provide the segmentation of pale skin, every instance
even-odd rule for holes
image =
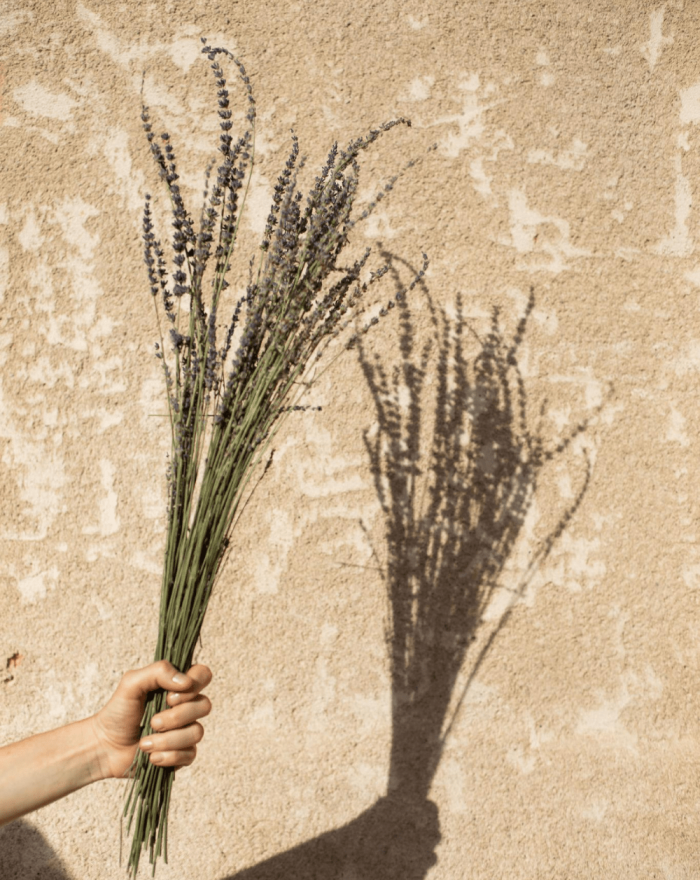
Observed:
[[[211,669],[201,664],[193,665],[184,676],[168,661],[159,661],[143,668],[126,672],[106,706],[90,717],[0,748],[0,826],[59,799],[93,782],[109,778],[124,779],[138,749],[148,753],[150,761],[158,766],[178,768],[190,765],[194,761],[204,730],[198,720],[211,712],[211,702],[201,691],[212,681]],[[153,733],[140,739],[140,724],[147,694],[159,688],[168,691],[167,703],[169,708],[155,715],[152,721]]]

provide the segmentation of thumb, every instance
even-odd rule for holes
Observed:
[[[139,698],[159,688],[166,690],[184,690],[192,685],[193,681],[190,677],[179,672],[173,664],[165,660],[160,660],[138,670],[131,670],[124,675],[120,684],[120,688],[126,691],[131,698]]]

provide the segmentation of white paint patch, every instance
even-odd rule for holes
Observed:
[[[346,778],[349,786],[359,792],[364,800],[370,801],[380,797],[386,793],[387,773],[386,766],[379,764],[372,764],[365,762],[358,762],[349,766],[346,772]],[[356,875],[353,873],[347,880],[355,880]],[[344,880],[346,875],[342,875]]]
[[[102,315],[93,325],[88,333],[88,337],[91,341],[100,338],[108,337],[113,331],[114,327],[122,323],[121,321],[115,323],[107,315]]]
[[[24,224],[18,236],[19,243],[25,251],[34,252],[41,248],[44,242],[34,208],[31,205],[26,215]]]
[[[127,385],[123,380],[123,362],[121,356],[114,356],[109,358],[101,359],[101,349],[97,346],[92,346],[92,356],[94,361],[92,373],[98,375],[100,380],[97,386],[102,394],[113,394],[126,391]],[[89,378],[85,377],[81,382],[81,387],[88,387],[91,383]],[[111,373],[116,370],[116,377],[113,378],[107,374]],[[92,383],[93,387],[98,383]]]
[[[665,687],[663,681],[657,674],[651,665],[647,663],[644,672],[644,682],[637,680],[642,696],[646,699],[656,700],[660,699],[663,694]]]
[[[168,130],[171,135],[177,135],[178,117],[184,116],[186,112],[185,106],[177,96],[176,92],[167,90],[153,75],[147,73],[143,85],[144,102],[152,109],[150,114],[157,132],[162,132],[161,123],[162,116],[160,112],[156,115],[156,108],[164,110],[170,118],[168,122]],[[138,88],[140,93],[141,79],[141,74],[138,75]],[[211,145],[211,139],[206,142]],[[166,203],[170,209],[169,202]]]
[[[551,71],[547,70],[541,72],[539,76],[539,82],[544,87],[549,87],[555,82],[555,76]],[[540,49],[536,56],[536,64],[542,67],[547,67],[551,64],[548,54],[544,49]]]
[[[249,729],[258,730],[272,731],[276,728],[275,707],[273,699],[265,699],[252,708],[247,717],[247,725]]]
[[[139,491],[143,514],[146,519],[157,520],[165,516],[166,512],[166,506],[165,499],[161,490],[152,486],[144,486]]]
[[[112,607],[107,605],[99,596],[92,594],[90,598],[91,604],[96,608],[99,617],[102,622],[110,619],[113,617],[113,612]]]
[[[58,581],[59,570],[54,566],[49,569],[18,579],[17,584],[21,598],[21,604],[25,605],[32,604],[36,604],[40,599],[44,599],[47,594],[47,580],[51,589],[54,589]]]
[[[100,210],[78,197],[66,198],[55,207],[48,221],[59,226],[68,251],[64,259],[64,265],[71,279],[71,290],[62,290],[59,298],[53,295],[51,281],[51,268],[47,265],[43,267],[44,277],[38,289],[45,289],[46,309],[49,314],[49,333],[52,343],[65,345],[77,350],[88,350],[87,330],[96,322],[97,301],[102,292],[98,281],[94,274],[94,252],[100,241],[99,233],[90,234],[85,225],[94,217],[99,216]],[[71,315],[52,316],[57,300],[62,304],[68,300],[71,292],[75,307]],[[101,352],[98,347],[93,346],[91,361],[97,368],[97,373],[112,368],[113,364],[100,365],[95,363]],[[65,339],[61,331],[65,328],[72,331],[73,339]],[[86,374],[81,381],[89,385],[90,379]]]
[[[681,124],[685,125],[700,122],[700,81],[686,89],[679,92],[681,101],[680,120]]]
[[[486,175],[483,164],[484,157],[480,156],[470,162],[470,175],[474,183],[474,187],[475,191],[485,196],[492,196],[491,182],[491,178]]]
[[[8,14],[0,15],[0,38],[1,38],[14,31],[27,20],[34,21],[34,12],[27,10],[18,10]]]
[[[685,375],[689,372],[700,370],[700,340],[692,339],[686,344],[684,352],[677,358],[674,364],[674,370],[677,375]]]
[[[532,317],[540,326],[548,336],[555,336],[559,330],[558,319],[555,310],[547,310],[536,307],[532,313]]]
[[[316,661],[315,668],[315,674],[311,690],[311,702],[309,718],[306,730],[315,732],[326,731],[329,725],[328,712],[336,698],[336,690],[337,678],[329,673],[328,655],[331,653],[329,641],[323,642],[327,624],[323,626],[321,637],[321,643],[324,649]],[[330,628],[338,635],[334,626]]]
[[[373,239],[393,239],[398,235],[403,227],[394,227],[391,222],[388,212],[384,209],[380,210],[375,208],[372,214],[364,221],[364,234],[366,238]]]
[[[407,95],[405,99],[412,102],[421,102],[429,100],[435,80],[434,76],[424,75],[413,79],[409,86]]]
[[[100,459],[101,485],[106,494],[98,503],[99,517],[99,525],[82,527],[82,534],[99,534],[105,537],[117,532],[120,526],[120,522],[117,511],[118,496],[113,486],[115,467],[108,459]]]
[[[39,116],[66,121],[70,119],[73,107],[79,103],[65,93],[55,93],[50,91],[40,83],[32,79],[30,82],[13,90],[13,100],[27,112],[35,116]]]
[[[467,781],[463,766],[455,757],[445,757],[440,763],[435,782],[442,787],[450,814],[463,815],[467,813],[469,804],[467,796]]]
[[[501,150],[506,149],[510,150],[514,148],[514,143],[511,137],[502,130],[498,130],[495,134],[492,141],[493,147],[490,153],[479,156],[470,163],[470,175],[474,183],[474,190],[488,198],[493,208],[499,203],[492,192],[491,183],[492,177],[487,174],[484,168],[484,162],[495,162]]]
[[[95,697],[93,693],[98,685],[100,678],[98,666],[96,662],[89,662],[81,669],[79,680],[79,703],[82,707],[82,713],[87,714],[94,710],[94,703]]]
[[[244,210],[248,227],[258,235],[263,235],[272,203],[273,191],[266,177],[254,168]]]
[[[420,30],[427,26],[429,22],[429,17],[427,16],[422,17],[420,20],[409,14],[407,18],[409,25],[413,30]]]
[[[333,455],[331,434],[328,430],[312,424],[310,419],[306,427],[306,440],[310,453],[308,457],[297,459],[295,463],[299,488],[304,495],[310,498],[324,498],[330,496],[337,496],[345,493],[363,490],[368,487],[358,470],[363,461],[362,455],[351,456]]]
[[[154,575],[162,575],[163,568],[162,557],[159,555],[158,559],[153,559],[151,553],[142,550],[138,550],[132,554],[129,560],[130,565],[139,570]]]
[[[524,775],[529,775],[535,768],[536,759],[534,755],[530,754],[526,754],[525,749],[520,745],[514,745],[509,747],[506,753],[506,760]]]
[[[615,622],[614,640],[617,656],[623,659],[626,655],[626,650],[624,642],[624,629],[631,616],[629,612],[623,611],[619,605],[614,605],[607,616]]]
[[[546,567],[548,579],[557,586],[561,586],[572,592],[580,592],[584,587],[593,588],[598,585],[608,571],[602,559],[589,558],[600,551],[600,542],[598,538],[591,539],[575,538],[568,532],[564,532],[559,541],[559,548],[554,551],[555,558]]]
[[[571,405],[559,410],[552,408],[547,411],[547,416],[554,424],[559,433],[571,423],[571,414],[572,410]]]
[[[560,497],[565,500],[570,500],[574,498],[574,494],[571,481],[571,476],[567,473],[558,475],[557,479],[557,483],[559,491]]]
[[[555,734],[550,730],[543,729],[541,725],[536,725],[533,717],[529,712],[525,712],[525,716],[530,735],[530,748],[533,750],[539,750],[542,745],[555,740]]]
[[[682,447],[686,447],[690,445],[690,441],[685,430],[686,421],[682,414],[673,406],[671,408],[669,424],[667,429],[666,436],[667,441],[679,443]]]
[[[506,754],[506,759],[524,775],[529,775],[535,768],[538,758],[537,753],[542,745],[554,739],[554,734],[550,731],[539,729],[530,713],[526,711],[525,719],[529,732],[529,748],[517,744],[510,747]]]
[[[100,524],[99,531],[102,536],[107,536],[117,532],[120,526],[120,522],[117,512],[118,497],[116,492],[113,487],[115,467],[107,458],[100,461],[100,467],[102,478],[102,488],[106,491],[106,496],[99,502],[100,518]]]
[[[584,372],[584,385],[585,401],[587,408],[594,409],[600,406],[603,400],[603,384],[598,380],[596,380],[592,374],[592,368],[588,367]]]
[[[139,398],[139,403],[142,414],[142,426],[156,427],[158,431],[162,431],[163,436],[170,434],[170,425],[165,376],[161,374],[145,379],[142,383]],[[159,365],[163,362],[158,361],[160,372],[163,368]]]
[[[288,512],[283,509],[277,508],[267,512],[267,518],[270,528],[268,539],[265,546],[269,548],[269,553],[260,552],[257,557],[254,577],[257,591],[263,594],[275,594],[279,592],[280,580],[287,567],[287,557],[294,543],[295,537],[292,520]]]
[[[676,176],[674,202],[675,200],[675,224],[668,236],[658,243],[655,249],[658,254],[671,256],[687,256],[693,253],[694,247],[689,235],[688,224],[692,206],[692,192],[689,179],[682,172],[682,154],[677,152],[674,161]]]
[[[627,247],[620,247],[615,250],[615,256],[626,261],[631,261],[635,259],[637,254],[641,253],[641,250],[639,248]]]
[[[142,65],[150,58],[157,58],[166,53],[180,69],[187,72],[196,59],[201,56],[202,45],[199,41],[199,32],[194,25],[184,28],[184,35],[179,36],[169,42],[150,41],[142,35],[138,41],[127,42],[120,39],[117,32],[110,31],[104,24],[102,18],[79,1],[76,6],[77,17],[87,31],[91,33],[98,48],[114,62],[122,67],[129,69],[135,61],[139,72],[133,78],[135,90],[140,90]],[[147,75],[144,84],[145,103],[150,106],[161,106],[178,115],[184,112],[184,107],[173,93],[169,94],[155,82],[153,76]],[[209,33],[210,45],[215,46],[225,45],[235,51],[229,35]]]
[[[700,265],[694,269],[689,271],[684,274],[684,278],[689,281],[695,286],[700,286]]]
[[[626,729],[621,720],[622,711],[633,701],[626,683],[622,683],[617,696],[609,700],[599,693],[599,706],[593,709],[580,711],[580,720],[576,728],[576,734],[596,737],[601,744],[616,747],[621,747],[637,755],[637,746],[638,736]]]
[[[320,643],[323,647],[328,647],[333,645],[336,641],[339,634],[339,630],[335,625],[324,623],[321,628]]]
[[[114,33],[108,30],[102,23],[101,17],[89,9],[79,1],[76,6],[76,13],[78,18],[88,30],[92,30],[98,48],[116,63],[126,68],[134,60],[144,60],[150,55],[167,47],[159,44],[157,48],[148,46],[143,37],[126,48]]]
[[[570,228],[568,222],[553,215],[545,215],[534,209],[529,207],[525,193],[519,190],[513,189],[509,193],[510,227],[511,233],[510,238],[504,237],[499,239],[499,243],[513,247],[521,254],[540,252],[548,255],[549,259],[545,261],[537,260],[529,262],[518,267],[532,271],[543,270],[557,274],[569,268],[568,258],[591,255],[589,250],[575,247],[570,241]],[[539,229],[544,226],[544,230]]]
[[[689,589],[700,589],[700,564],[687,564],[683,566],[682,575],[684,582]]]
[[[451,158],[455,158],[470,145],[471,141],[481,138],[484,132],[483,113],[492,105],[481,105],[477,94],[480,83],[479,74],[473,73],[461,82],[458,87],[464,94],[462,113],[443,117],[437,120],[435,124],[457,124],[459,130],[458,134],[448,133],[440,145],[442,153]]]
[[[187,73],[194,62],[202,56],[202,45],[200,41],[193,37],[181,37],[173,41],[169,49],[169,53],[172,60],[183,72]]]
[[[122,129],[110,129],[104,134],[96,135],[94,149],[100,149],[113,173],[119,189],[129,210],[140,213],[143,207],[143,202],[141,194],[145,184],[145,176],[141,168],[134,172],[129,147],[129,136],[127,131]]]
[[[64,704],[63,695],[57,687],[50,685],[43,689],[43,710],[50,718],[56,721],[63,721],[67,715],[67,709]]]
[[[9,252],[8,248],[4,246],[0,246],[0,305],[4,300],[5,293],[7,289],[9,269]]]
[[[56,207],[54,218],[61,228],[65,240],[75,248],[82,260],[90,260],[100,240],[98,233],[90,234],[84,225],[92,218],[99,216],[101,212],[98,208],[84,201],[81,196],[66,198]]]
[[[378,734],[390,727],[390,708],[387,700],[359,694],[354,694],[346,699],[349,710],[356,719],[358,735],[362,737]]]
[[[552,151],[540,150],[531,150],[528,154],[528,162],[531,164],[540,164],[553,165],[564,170],[574,170],[578,171],[582,170],[585,164],[588,145],[575,137],[570,148],[566,150],[560,150],[555,155]]]
[[[43,540],[54,521],[61,511],[62,490],[66,483],[63,460],[56,449],[47,449],[42,442],[33,440],[23,434],[14,423],[10,406],[3,398],[2,389],[0,385],[0,412],[4,413],[0,425],[0,436],[10,440],[2,456],[2,462],[16,475],[20,499],[28,504],[20,512],[35,521],[34,530],[20,534],[5,531],[3,537],[16,540]]]
[[[641,53],[648,62],[650,71],[652,72],[661,54],[664,45],[669,45],[674,42],[672,37],[663,36],[662,29],[665,10],[665,5],[650,13],[650,37],[648,42],[643,44],[639,47]]]
[[[601,797],[594,797],[587,806],[581,809],[580,813],[583,818],[588,819],[597,823],[601,823],[604,819],[609,805],[608,801]]]
[[[398,386],[397,393],[397,403],[400,410],[406,412],[410,409],[412,401],[412,397],[410,389],[403,382]]]

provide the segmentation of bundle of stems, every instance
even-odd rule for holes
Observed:
[[[250,480],[289,411],[309,409],[297,403],[309,386],[308,371],[330,343],[363,311],[363,295],[389,268],[383,267],[359,282],[371,249],[347,269],[336,263],[357,220],[350,219],[358,184],[358,155],[388,129],[411,122],[403,117],[384,123],[339,152],[335,143],[303,206],[296,176],[306,160],[299,158],[297,136],[276,187],[259,253],[251,259],[246,293],[237,302],[222,345],[218,346],[217,318],[253,168],[256,112],[251,85],[243,64],[225,49],[211,47],[202,39],[218,88],[221,160],[214,185],[208,193],[213,161],[207,169],[199,232],[195,230],[179,189],[174,151],[167,133],[161,134],[162,147],[155,138],[147,106],[142,106],[142,122],[161,177],[167,186],[173,213],[174,284],[169,288],[164,252],[153,231],[150,195],[146,195],[143,225],[145,256],[160,335],[155,352],[163,365],[173,448],[168,469],[168,516],[158,635],[154,660],[167,659],[181,671],[189,668],[211,594]],[[130,768],[123,818],[129,813],[128,834],[138,806],[127,872],[136,877],[142,848],[149,848],[153,874],[162,851],[167,864],[167,820],[174,776],[173,768],[155,767],[139,749]],[[218,55],[228,56],[235,64],[247,94],[247,131],[233,144],[229,95]],[[166,690],[150,693],[141,723],[142,735],[149,733],[151,718],[166,707]],[[393,299],[337,350],[336,358],[395,305]],[[170,329],[171,353],[166,359],[157,303],[160,297]],[[357,219],[364,219],[393,186],[399,175],[392,177]],[[204,305],[205,270],[213,254],[214,264],[210,277],[211,298],[208,313]],[[400,301],[425,273],[428,258],[424,255],[423,269],[394,297]],[[238,342],[236,353],[229,357],[233,341]],[[186,333],[180,322],[188,314]],[[211,253],[216,231],[219,241]],[[190,310],[181,307],[185,297]]]

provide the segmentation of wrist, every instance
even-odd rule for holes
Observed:
[[[110,764],[108,756],[99,736],[95,714],[80,722],[84,727],[84,734],[87,750],[86,754],[91,778],[91,782],[101,781],[105,779],[112,778],[112,774],[110,770]]]

